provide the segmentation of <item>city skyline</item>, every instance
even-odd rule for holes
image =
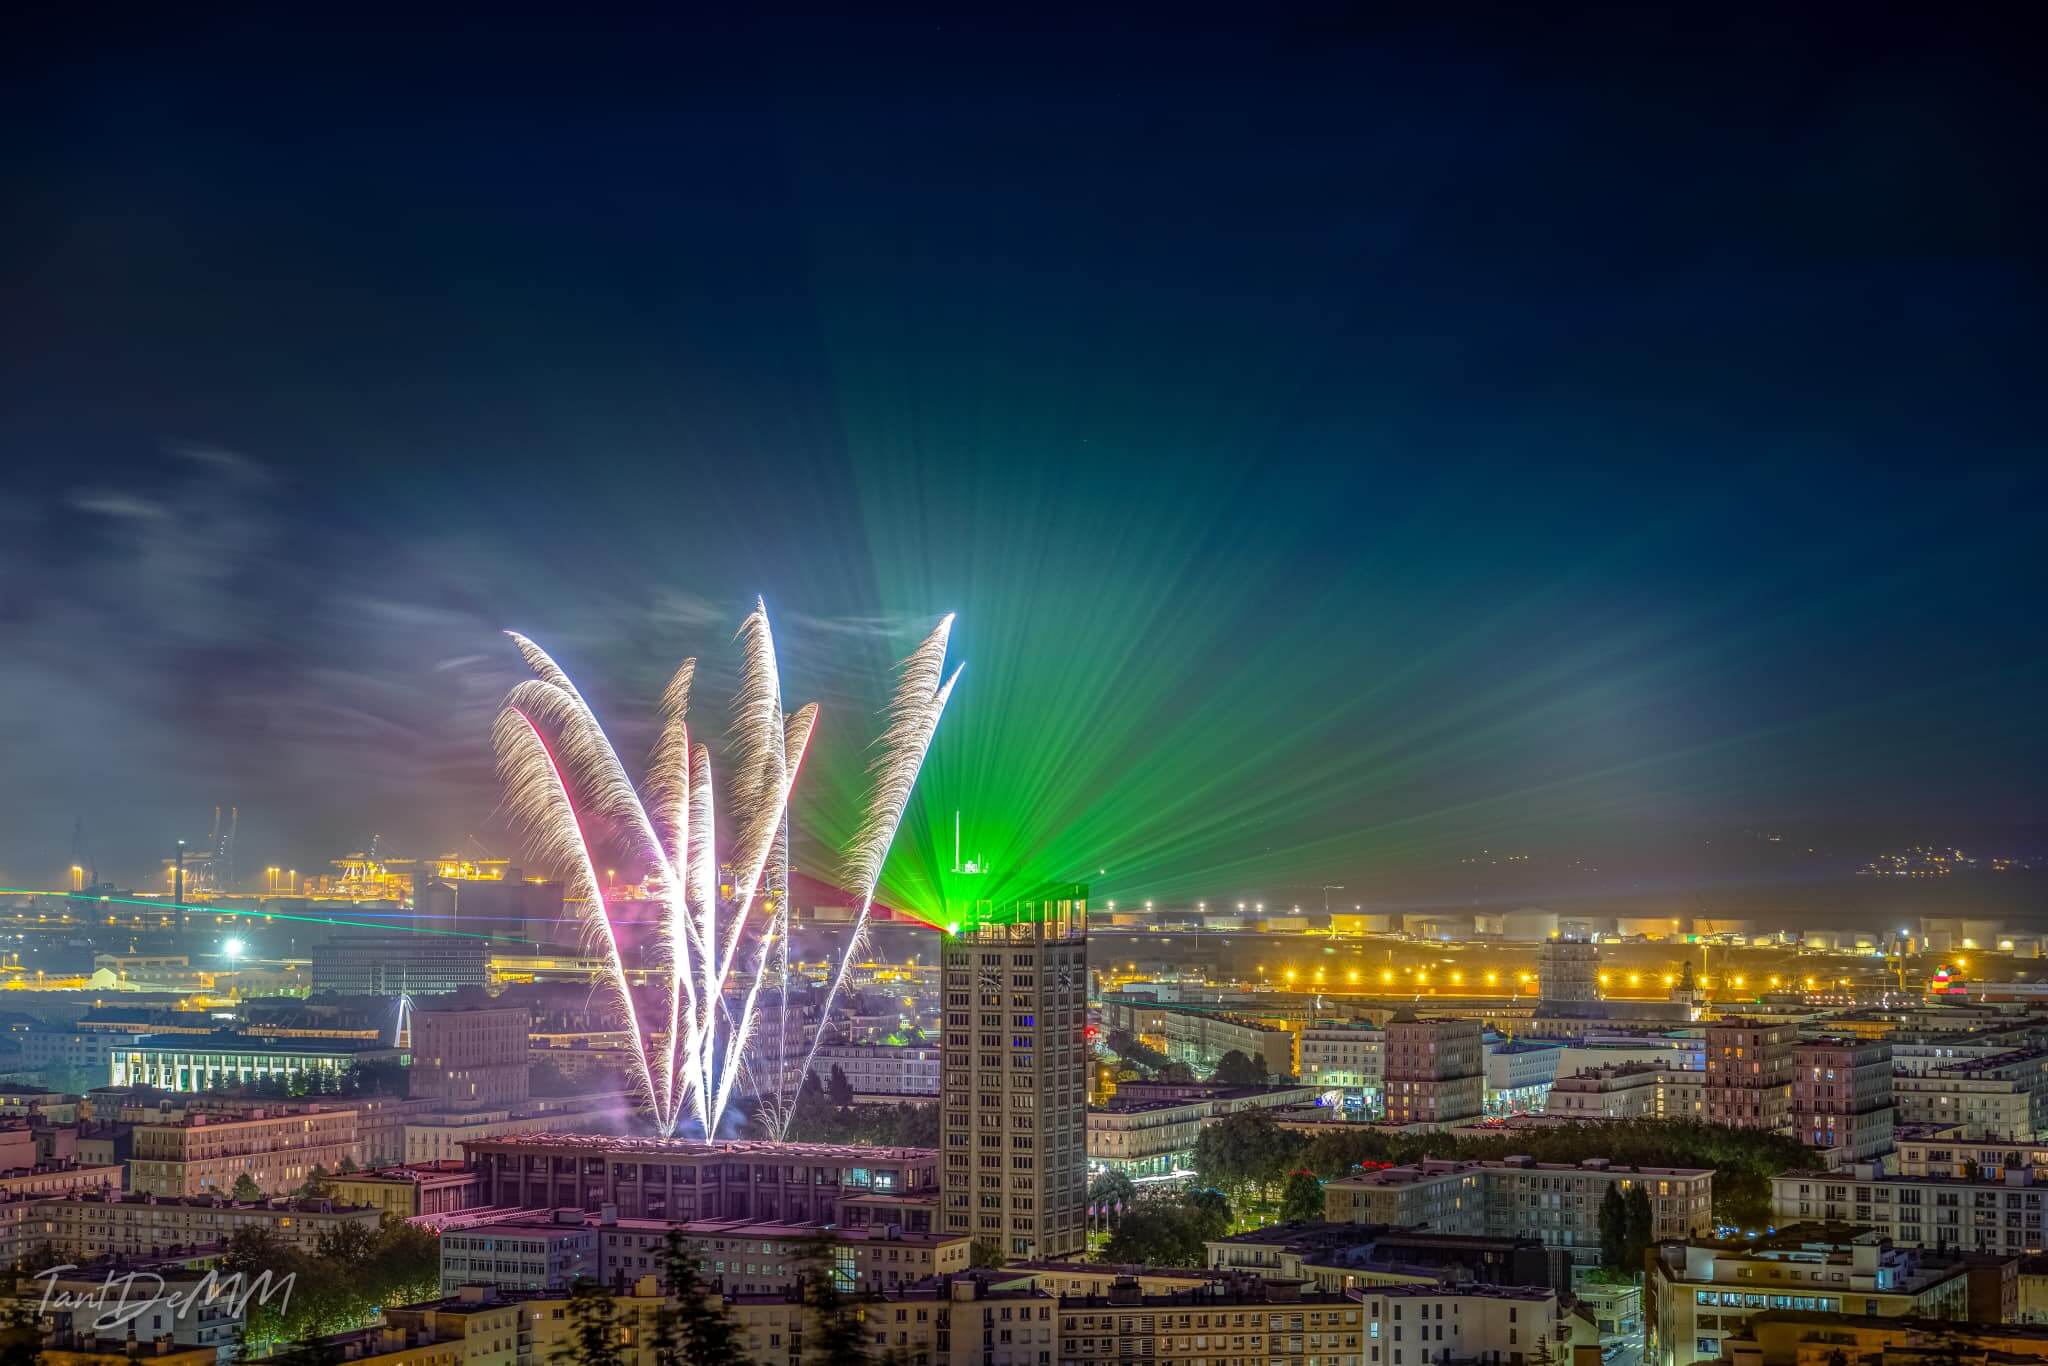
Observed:
[[[919,622],[957,611],[960,721],[937,740],[884,894],[933,903],[1085,876],[1102,896],[1313,900],[1322,883],[1426,902],[1475,895],[1460,862],[1497,849],[1531,855],[1548,873],[1500,895],[1571,895],[1574,862],[1662,851],[1630,884],[1801,879],[1700,851],[1741,831],[1827,832],[1831,857],[1855,865],[1916,842],[2038,857],[2048,749],[2038,632],[2040,209],[2019,175],[2039,112],[1997,77],[2011,58],[1966,26],[1737,19],[1681,39],[1643,27],[1458,35],[1430,24],[1265,34],[1252,60],[1218,35],[1102,35],[1093,58],[1043,31],[743,24],[624,48],[600,32],[484,37],[481,65],[457,59],[431,87],[391,83],[380,118],[361,119],[358,84],[402,60],[360,38],[322,49],[203,20],[184,36],[83,34],[49,18],[41,62],[7,84],[40,152],[18,165],[7,280],[22,347],[0,383],[0,440],[16,478],[0,505],[0,885],[61,883],[82,819],[112,876],[138,885],[219,804],[238,804],[255,861],[312,866],[370,843],[418,854],[513,851],[495,818],[487,716],[513,677],[494,642],[507,626],[549,641],[612,720],[759,593],[801,636],[785,667],[826,710],[802,817],[817,875],[858,819],[861,739]],[[954,813],[994,874],[952,887]],[[573,118],[490,73],[548,72]],[[424,30],[412,50],[470,54],[473,35]],[[1241,119],[1194,112],[1207,88],[1242,95]],[[468,116],[500,118],[524,157]]]

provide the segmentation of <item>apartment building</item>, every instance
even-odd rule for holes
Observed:
[[[1902,1125],[1959,1126],[1969,1139],[2002,1139],[2030,1143],[2048,1123],[2048,1050],[2030,1049],[1930,1066],[1917,1073],[1894,1075],[1893,1084],[1897,1122]]]
[[[1478,1020],[1420,1018],[1404,1008],[1386,1021],[1386,1121],[1392,1124],[1449,1124],[1479,1116],[1484,1108],[1485,1060],[1482,1025]]]
[[[109,1255],[145,1257],[222,1244],[244,1229],[262,1229],[286,1245],[310,1254],[323,1234],[340,1225],[377,1229],[384,1211],[319,1199],[238,1204],[209,1196],[182,1198],[135,1195],[122,1196],[74,1195],[35,1201],[21,1223],[17,1237],[21,1256],[41,1251],[62,1261],[81,1263]]]
[[[1427,1363],[1483,1361],[1511,1366],[1534,1360],[1550,1361],[1558,1359],[1559,1323],[1557,1292],[1547,1285],[1474,1285],[1458,1287],[1439,1285],[1373,1285],[1353,1294],[1362,1309],[1366,1341],[1365,1366],[1423,1366]]]
[[[1364,1304],[1342,1293],[1306,1291],[1293,1284],[1239,1280],[1187,1291],[1147,1296],[1135,1283],[1117,1282],[1105,1295],[1063,1296],[1057,1303],[1057,1360],[1061,1366],[1097,1366],[1106,1362],[1205,1362],[1225,1366],[1368,1366]]]
[[[1555,1080],[1562,1049],[1554,1043],[1491,1039],[1484,1043],[1484,1065],[1483,1114],[1497,1116],[1540,1112]]]
[[[803,1246],[824,1236],[834,1245],[834,1270],[844,1285],[867,1291],[894,1291],[932,1276],[964,1273],[970,1270],[973,1240],[969,1236],[905,1232],[893,1224],[846,1229],[817,1225],[712,1220],[678,1224],[663,1220],[607,1220],[602,1215],[589,1217],[599,1230],[599,1277],[608,1284],[629,1283],[649,1274],[666,1283],[663,1258],[669,1233],[678,1232],[701,1263],[703,1274],[734,1294],[782,1293],[797,1286]]]
[[[1558,1077],[1551,1085],[1542,1112],[1572,1120],[1591,1121],[1648,1118],[1684,1118],[1697,1116],[1704,1087],[1704,1072],[1679,1070],[1662,1060],[1655,1062],[1635,1062],[1583,1069],[1574,1075]]]
[[[1305,1027],[1299,1034],[1299,1074],[1304,1084],[1323,1090],[1342,1090],[1348,1103],[1353,1103],[1375,1114],[1382,1108],[1386,1058],[1386,1036],[1383,1030],[1367,1024],[1322,1023]]]
[[[910,1231],[930,1231],[938,1193],[938,1155],[934,1150],[844,1145],[740,1141],[711,1144],[697,1140],[559,1133],[485,1139],[464,1146],[482,1181],[479,1204],[535,1209],[569,1207],[593,1212],[612,1204],[622,1217],[688,1220],[720,1218],[830,1223],[859,1227],[873,1222],[901,1224]]]
[[[371,1206],[396,1218],[409,1219],[422,1215],[450,1213],[474,1207],[482,1179],[462,1161],[438,1161],[406,1166],[394,1166],[334,1176],[329,1183],[334,1199],[345,1204]]]
[[[481,1140],[533,1134],[574,1133],[592,1128],[592,1114],[582,1110],[536,1113],[516,1113],[505,1108],[410,1116],[403,1124],[401,1162],[406,1165],[460,1160],[467,1149]]]
[[[1315,1220],[1276,1225],[1207,1241],[1209,1271],[1307,1282],[1320,1289],[1342,1291],[1386,1285],[1545,1285],[1552,1279],[1551,1260],[1537,1240],[1518,1236],[1490,1237],[1392,1229]]]
[[[230,1195],[240,1177],[247,1176],[262,1193],[288,1193],[303,1185],[319,1169],[332,1174],[343,1161],[359,1161],[355,1110],[313,1106],[274,1114],[258,1108],[238,1116],[189,1110],[179,1122],[138,1124],[133,1128],[129,1187],[137,1193],[169,1196]]]
[[[468,1108],[517,1107],[529,1096],[529,1034],[533,1013],[525,1006],[448,1009],[415,1009],[411,1015],[411,1063],[408,1075],[408,1094]]]
[[[2042,1206],[2047,1186],[2035,1184],[2030,1168],[2007,1168],[2003,1180],[1967,1179],[1950,1176],[1882,1176],[1868,1163],[1843,1171],[1794,1171],[1772,1178],[1772,1211],[1781,1220],[1848,1222],[1874,1229],[1904,1247],[1941,1247],[2014,1256],[2027,1254],[2043,1247]]]
[[[1208,1074],[1226,1053],[1235,1051],[1262,1063],[1269,1076],[1297,1075],[1300,1064],[1298,1049],[1301,1027],[1285,1019],[1254,1014],[1243,1004],[1231,1006],[1105,999],[1101,1008],[1104,1029],[1128,1032],[1174,1061],[1184,1062],[1199,1073]]]
[[[1792,1131],[1791,1084],[1796,1031],[1792,1025],[1734,1016],[1711,1024],[1706,1028],[1704,1117],[1709,1123],[1774,1132]]]
[[[449,1226],[440,1235],[442,1294],[451,1296],[467,1285],[490,1285],[502,1292],[567,1291],[579,1278],[599,1279],[599,1229],[580,1209],[529,1211]]]
[[[105,1084],[110,1080],[113,1055],[118,1048],[130,1040],[128,1034],[103,1030],[69,1030],[49,1028],[33,1028],[17,1036],[22,1048],[21,1066],[25,1069],[41,1071],[47,1069],[68,1073],[75,1072],[90,1078],[94,1085]]]
[[[1424,1225],[1436,1232],[1498,1237],[1519,1234],[1535,1237],[1574,1264],[1596,1260],[1599,1249],[1598,1209],[1609,1187],[1644,1187],[1651,1204],[1657,1238],[1685,1238],[1710,1231],[1713,1169],[1621,1167],[1595,1157],[1577,1165],[1538,1163],[1524,1156],[1483,1162],[1427,1161],[1416,1166],[1395,1167],[1329,1182],[1325,1185],[1326,1218],[1339,1222]]]
[[[941,1085],[941,1048],[931,1044],[828,1044],[818,1047],[812,1069],[821,1087],[829,1084],[833,1069],[837,1067],[850,1085],[857,1100],[894,1101],[937,1098]]]
[[[1663,1244],[1652,1270],[1649,1299],[1656,1307],[1645,1357],[1650,1366],[1689,1366],[1690,1362],[1720,1359],[1727,1339],[1743,1335],[1752,1316],[1773,1308],[1894,1316],[1966,1317],[1969,1278],[1960,1262],[1924,1266],[1916,1250],[1898,1248],[1877,1232],[1860,1233],[1841,1242],[1815,1227],[1785,1229],[1769,1238],[1744,1242],[1687,1241]]]
[[[1970,1138],[1962,1125],[1906,1127],[1896,1131],[1894,1152],[1885,1158],[1885,1169],[1899,1176],[1977,1176],[2001,1182],[2009,1170],[2032,1169],[2036,1179],[2048,1182],[2048,1145]]]
[[[11,1305],[43,1333],[42,1351],[23,1351],[22,1358],[46,1366],[123,1366],[145,1358],[154,1366],[177,1366],[181,1361],[206,1366],[233,1360],[243,1319],[229,1295],[209,1294],[209,1272],[192,1267],[185,1258],[152,1263],[127,1260],[66,1268],[16,1282]],[[120,1322],[110,1321],[125,1313],[133,1315]],[[125,1300],[119,1287],[131,1287]]]
[[[1895,1116],[1891,1046],[1885,1042],[1845,1038],[1801,1041],[1793,1049],[1793,1122],[1798,1139],[1822,1154],[1827,1165],[1835,1168],[1891,1151]]]
[[[1853,1366],[1914,1363],[1930,1366],[1959,1360],[2016,1364],[2048,1358],[2048,1326],[1957,1321],[1913,1316],[1892,1317],[1798,1309],[1771,1309],[1750,1318],[1743,1340],[1730,1346],[1755,1366],[1827,1366],[1837,1357]]]
[[[1089,1110],[1086,1115],[1087,1153],[1091,1170],[1110,1169],[1135,1177],[1191,1170],[1194,1147],[1203,1128],[1239,1111],[1312,1104],[1320,1093],[1314,1086],[1233,1087],[1210,1084],[1167,1088],[1172,1094],[1154,1099],[1157,1088],[1140,1083],[1121,1088],[1107,1107]]]

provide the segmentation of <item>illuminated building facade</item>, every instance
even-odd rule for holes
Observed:
[[[1394,1124],[1443,1124],[1480,1116],[1485,1092],[1485,1055],[1482,1024],[1477,1020],[1423,1019],[1404,1009],[1389,1019],[1386,1026],[1386,1120]]]
[[[1588,1003],[1600,1000],[1597,971],[1597,949],[1593,943],[1582,939],[1559,937],[1545,940],[1538,948],[1539,999],[1547,1003]]]
[[[479,1204],[539,1209],[572,1208],[595,1212],[610,1203],[628,1218],[785,1220],[861,1226],[895,1222],[912,1231],[930,1231],[937,1198],[937,1155],[932,1150],[851,1145],[744,1141],[710,1144],[703,1141],[561,1133],[487,1139],[464,1144],[469,1160],[483,1178]]]
[[[1796,1032],[1792,1025],[1733,1017],[1708,1025],[1703,1118],[1709,1123],[1774,1132],[1789,1132],[1792,1127],[1792,1074]]]
[[[1851,1039],[1805,1041],[1795,1045],[1792,1093],[1795,1130],[1800,1141],[1826,1154],[1831,1167],[1862,1160],[1892,1150],[1895,1113],[1891,1048],[1886,1042]]]
[[[941,1120],[943,1202],[941,1230],[995,1245],[1008,1258],[1061,1258],[1085,1249],[1087,940],[1085,887],[1058,889],[1045,899],[999,908],[972,928],[946,936],[943,949],[944,1053]]]
[[[488,940],[454,935],[344,933],[311,949],[313,990],[348,995],[430,995],[451,993],[466,987],[485,987],[489,977]]]
[[[411,1014],[411,1066],[408,1092],[414,1097],[429,1097],[472,1107],[520,1104],[529,1095],[529,1032],[533,1013],[524,1006],[442,1010],[416,1009]]]
[[[206,1035],[158,1034],[125,1037],[112,1053],[111,1084],[118,1086],[145,1086],[171,1092],[194,1093],[256,1082],[320,1076],[339,1078],[360,1066],[377,1063],[405,1064],[408,1053],[379,1041],[344,1038],[266,1037],[224,1031]]]

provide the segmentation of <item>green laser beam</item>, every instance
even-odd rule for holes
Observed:
[[[188,911],[202,914],[223,915],[380,930],[394,930],[405,933],[472,938],[490,941],[528,944],[537,942],[517,936],[448,930],[300,915],[274,911],[258,911],[122,897],[57,891],[0,887],[0,895],[54,897],[80,903],[129,905],[167,911]]]

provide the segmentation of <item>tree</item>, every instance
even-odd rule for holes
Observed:
[[[1248,1193],[1257,1203],[1265,1203],[1291,1170],[1301,1165],[1308,1143],[1301,1135],[1280,1128],[1270,1115],[1261,1111],[1242,1111],[1201,1129],[1196,1141],[1194,1165],[1203,1184],[1217,1187],[1230,1196],[1232,1205],[1241,1207]]]
[[[551,1355],[550,1360],[570,1366],[625,1366],[620,1346],[620,1333],[616,1303],[611,1295],[595,1282],[585,1278],[577,1281],[571,1290],[567,1307],[571,1337]]]
[[[850,1081],[839,1064],[834,1063],[830,1070],[828,1089],[829,1096],[833,1105],[842,1109],[850,1107],[854,1104],[854,1090]]]
[[[1282,1194],[1278,1218],[1283,1222],[1303,1220],[1322,1220],[1325,1210],[1325,1203],[1321,1181],[1310,1171],[1298,1170],[1289,1175]]]
[[[18,1302],[0,1314],[0,1366],[33,1366],[41,1360],[42,1336],[36,1313],[25,1303]]]
[[[1623,1269],[1634,1275],[1642,1273],[1648,1251],[1654,1240],[1654,1212],[1645,1186],[1638,1182],[1631,1186],[1626,1201],[1626,1214],[1624,1228]]]
[[[971,1243],[970,1252],[970,1267],[977,1269],[992,1269],[1001,1267],[1006,1259],[998,1243],[976,1240]]]
[[[838,1283],[834,1269],[836,1245],[827,1234],[803,1241],[795,1251],[794,1259],[799,1269],[801,1301],[805,1311],[805,1366],[865,1366],[869,1360],[868,1341],[858,1305],[849,1304]]]
[[[1114,1030],[1109,1032],[1105,1041],[1107,1048],[1121,1060],[1132,1065],[1142,1074],[1156,1074],[1169,1065],[1165,1054],[1143,1043],[1126,1031]]]
[[[344,1175],[353,1173],[359,1170],[358,1165],[352,1156],[344,1155],[337,1167],[337,1172]]]
[[[671,1301],[664,1300],[655,1310],[651,1329],[647,1341],[648,1352],[653,1357],[653,1366],[683,1366],[687,1359],[681,1347],[678,1310]]]
[[[1087,1194],[1087,1201],[1090,1206],[1099,1208],[1098,1216],[1105,1225],[1113,1226],[1124,1211],[1137,1203],[1137,1189],[1129,1177],[1121,1171],[1106,1171],[1091,1184]]]
[[[286,1350],[272,1359],[281,1366],[332,1366],[341,1360],[340,1354],[324,1337],[310,1334],[297,1340]]]
[[[1196,1222],[1187,1211],[1164,1204],[1148,1204],[1126,1214],[1112,1234],[1102,1253],[1103,1260],[1110,1263],[1167,1267],[1197,1267],[1206,1264],[1206,1250]]]
[[[1255,1060],[1239,1050],[1230,1050],[1220,1058],[1213,1076],[1214,1082],[1231,1085],[1263,1085],[1267,1083],[1269,1074],[1263,1063]]]
[[[321,1260],[343,1266],[367,1265],[379,1239],[379,1231],[357,1222],[337,1222],[318,1232],[314,1255]]]
[[[1627,1227],[1627,1211],[1626,1202],[1617,1185],[1610,1184],[1600,1204],[1598,1215],[1602,1264],[1610,1269],[1620,1270],[1624,1265]]]
[[[1197,1080],[1193,1068],[1183,1062],[1168,1062],[1157,1070],[1153,1079],[1161,1082],[1180,1083],[1184,1084],[1193,1083]]]
[[[726,1309],[722,1296],[708,1287],[702,1277],[701,1264],[677,1229],[669,1231],[663,1254],[664,1272],[675,1309],[662,1311],[669,1315],[676,1356],[674,1361],[664,1359],[656,1345],[657,1366],[746,1366],[747,1359],[737,1326]],[[663,1327],[657,1315],[657,1335]]]
[[[330,1198],[332,1194],[329,1174],[323,1164],[315,1164],[304,1183],[295,1193],[298,1198]]]
[[[1183,1203],[1194,1217],[1205,1241],[1222,1237],[1229,1232],[1232,1221],[1232,1209],[1226,1196],[1220,1191],[1213,1189],[1199,1189],[1188,1195]]]
[[[251,1176],[245,1172],[238,1175],[230,1191],[230,1199],[239,1202],[250,1202],[259,1201],[264,1198],[264,1193]]]

